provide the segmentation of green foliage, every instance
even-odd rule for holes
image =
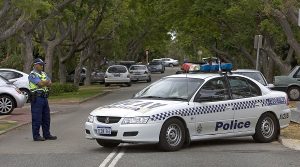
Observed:
[[[50,95],[53,96],[57,96],[63,93],[73,92],[77,92],[79,88],[77,88],[79,87],[72,84],[67,84],[53,83],[50,90]]]

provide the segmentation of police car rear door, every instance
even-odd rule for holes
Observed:
[[[255,131],[255,127],[259,116],[262,111],[263,99],[260,87],[256,84],[250,80],[246,78],[238,76],[229,76],[228,79],[232,97],[234,101],[232,104],[232,108],[234,111],[234,119],[233,126],[234,132],[246,132]]]
[[[194,100],[195,109],[197,113],[196,116],[196,126],[195,135],[208,135],[213,134],[230,133],[234,132],[232,128],[230,128],[230,124],[234,117],[234,112],[229,105],[230,101],[230,96],[227,83],[225,77],[221,76],[223,77],[214,78],[206,82],[196,94]]]

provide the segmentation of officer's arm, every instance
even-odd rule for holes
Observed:
[[[42,81],[42,80],[36,84],[40,87],[49,86],[50,83],[51,85],[51,81],[49,80]]]

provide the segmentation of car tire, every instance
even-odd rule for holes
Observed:
[[[181,149],[184,144],[186,135],[184,124],[179,120],[175,118],[171,118],[164,122],[164,123],[161,129],[159,139],[159,144],[158,144],[160,148],[161,149],[165,151],[176,151],[180,149]]]
[[[112,148],[117,147],[120,143],[121,142],[113,141],[102,140],[100,139],[96,139],[96,140],[99,145],[103,147]]]
[[[273,114],[269,113],[266,113],[262,114],[258,121],[256,125],[255,132],[254,136],[253,134],[253,140],[254,138],[255,142],[262,143],[268,143],[273,141],[278,138],[279,132],[279,127],[278,122],[276,118]]]
[[[300,100],[300,88],[296,86],[291,86],[293,87],[288,88],[287,93],[290,100],[295,101]]]
[[[129,87],[132,85],[130,81],[129,83],[127,83],[125,84]]]
[[[16,105],[15,106],[15,102],[14,100],[11,96],[5,95],[0,95],[0,115],[7,115],[11,113],[14,109]]]
[[[105,87],[107,87],[111,85],[109,83],[105,83]]]
[[[21,88],[20,91],[26,96],[27,100],[26,104],[27,103],[30,103],[31,101],[31,92],[27,89]]]
[[[171,62],[169,65],[169,67],[173,67],[174,66]]]
[[[147,81],[147,83],[151,82],[151,77],[150,75]]]

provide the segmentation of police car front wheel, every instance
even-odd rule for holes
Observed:
[[[256,142],[263,143],[271,142],[274,140],[278,137],[278,123],[276,118],[273,114],[269,113],[264,113],[259,119],[256,126],[256,131],[254,135],[253,134],[253,138]]]
[[[110,141],[98,139],[96,139],[97,142],[100,146],[105,147],[111,148],[116,147],[120,144],[120,142],[114,141]]]
[[[159,146],[162,150],[167,151],[174,151],[178,150],[183,146],[185,139],[185,130],[183,122],[175,118],[171,118],[164,123],[161,130],[159,140]]]

